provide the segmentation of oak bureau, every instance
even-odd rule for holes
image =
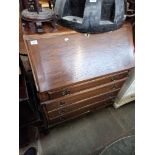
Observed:
[[[51,127],[71,119],[78,117],[95,110],[109,105],[113,103],[119,91],[128,77],[129,72],[134,66],[134,48],[133,43],[132,28],[130,24],[126,23],[116,31],[98,34],[83,34],[58,26],[54,32],[49,33],[48,31],[43,34],[32,34],[25,31],[24,34],[24,40],[31,65],[41,107],[47,127]]]

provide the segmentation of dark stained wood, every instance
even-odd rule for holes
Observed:
[[[19,52],[22,54],[27,54],[27,52],[23,38],[23,33],[22,27],[21,23],[22,25],[21,20],[19,20]]]
[[[54,35],[60,35],[65,34],[76,33],[76,32],[70,29],[63,27],[59,25],[56,25],[56,29],[53,30],[50,25],[46,23],[45,25],[44,23],[44,33],[41,34],[37,34],[29,30],[31,29],[27,28],[24,28],[23,30],[24,38],[27,40],[35,39],[44,38],[48,38]]]
[[[29,99],[26,85],[25,77],[22,75],[20,75],[19,78],[19,99],[20,101],[24,101]]]
[[[118,80],[119,81],[109,83],[105,85],[103,85],[96,87],[86,90],[76,93],[75,94],[63,97],[57,99],[44,102],[42,102],[42,104],[51,105],[55,105],[53,104],[59,105],[59,107],[63,105],[75,103],[75,102],[95,96],[99,94],[103,94],[107,92],[121,88],[127,78],[122,78],[124,79]]]
[[[88,113],[96,110],[107,106],[112,104],[113,103],[113,99],[115,98],[110,98],[112,99],[108,99],[98,102],[92,104],[81,108],[77,110],[71,112],[64,115],[62,115],[59,117],[53,119],[53,117],[49,118],[51,117],[48,118],[49,122],[49,125],[52,126],[56,125],[57,124],[62,123],[69,120],[79,117],[82,115],[84,115]]]
[[[38,45],[31,45],[30,42],[36,36],[25,36],[29,56],[34,75],[37,88],[39,92],[44,92],[71,84],[101,76],[111,73],[116,72],[134,67],[134,49],[132,39],[132,32],[131,25],[125,24],[123,27],[115,31],[101,34],[97,34],[91,35],[87,38],[84,34],[76,33],[72,31],[68,33],[68,31],[66,32],[58,33],[50,35],[49,34],[37,37]]]
[[[44,34],[34,34],[28,30],[24,30],[24,40],[31,65],[39,97],[44,120],[47,126],[52,126],[83,115],[102,107],[112,104],[122,86],[128,77],[128,73],[134,66],[134,50],[131,24],[125,23],[122,28],[112,32],[91,35],[89,36],[62,27],[57,25],[57,29],[52,34],[48,26],[47,26]],[[31,45],[31,41],[37,40],[38,44],[34,45]]]
[[[115,80],[120,80],[118,79],[124,78],[128,76],[128,70],[124,70],[126,71],[117,72],[115,75],[115,73],[105,76],[104,76],[90,80],[86,81],[82,81],[82,82],[69,85],[66,86],[58,89],[42,93],[39,93],[40,102],[41,101],[43,102],[51,99],[54,99],[64,96],[76,93],[83,90],[88,89],[101,85],[111,82]]]
[[[86,106],[94,103],[97,102],[103,101],[103,100],[112,98],[117,97],[115,96],[119,93],[117,92],[121,89],[118,89],[114,91],[109,93],[103,94],[102,94],[95,96],[82,100],[81,100],[70,105],[63,106],[58,109],[56,109],[54,110],[47,107],[46,107],[48,111],[48,116],[54,118],[65,114],[76,110]]]

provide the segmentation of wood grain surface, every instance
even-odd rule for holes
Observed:
[[[117,72],[117,74],[113,73],[109,75],[108,73],[108,75],[97,78],[90,80],[88,80],[77,83],[74,84],[74,83],[70,85],[66,85],[65,87],[61,87],[58,89],[41,93],[38,93],[38,96],[41,102],[44,102],[51,99],[55,99],[63,96],[67,96],[78,92],[81,91],[102,85],[119,79],[127,77],[129,72],[127,71],[129,70],[124,70],[126,71]]]
[[[64,122],[69,120],[74,119],[78,117],[80,117],[86,114],[99,109],[103,108],[112,104],[112,98],[108,99],[106,99],[102,101],[96,102],[92,104],[88,105],[84,107],[82,107],[79,109],[77,109],[75,110],[60,116],[56,117],[57,118],[50,117],[50,114],[48,117],[48,122],[50,127]]]
[[[48,114],[49,116],[54,118],[55,117],[60,116],[58,115],[62,115],[69,112],[79,109],[82,107],[84,107],[88,105],[93,104],[93,103],[103,101],[103,100],[112,98],[116,97],[117,93],[118,93],[119,89],[110,93],[97,95],[98,96],[91,97],[87,99],[80,101],[74,103],[63,107],[61,107],[58,109],[54,109],[50,110],[50,108],[47,108],[48,112]]]
[[[64,31],[58,35],[51,35],[47,37],[36,37],[38,44],[34,45],[31,45],[31,41],[33,41],[35,37],[25,37],[30,60],[34,75],[37,87],[39,92],[42,92],[54,89],[70,84],[89,79],[105,75],[114,72],[134,67],[134,49],[132,39],[132,29],[130,24],[124,24],[123,27],[115,31],[106,33],[90,35],[86,36],[85,34],[77,33],[64,33]]]

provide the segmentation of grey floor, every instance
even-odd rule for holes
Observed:
[[[135,107],[134,103],[130,103],[118,109],[114,109],[113,107],[109,107],[95,112],[88,115],[83,118],[74,120],[57,127],[50,129],[50,132],[47,134],[41,134],[40,140],[40,144],[42,155],[97,155],[109,144],[120,138],[125,136],[134,135],[135,121]]]

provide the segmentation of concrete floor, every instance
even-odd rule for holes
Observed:
[[[45,135],[41,134],[40,140],[40,144],[42,155],[97,155],[109,144],[120,138],[125,136],[134,135],[135,121],[135,110],[134,103],[130,103],[118,109],[114,109],[113,107],[109,107],[95,112],[88,115],[83,118],[74,120],[57,127],[50,129],[49,133]]]

